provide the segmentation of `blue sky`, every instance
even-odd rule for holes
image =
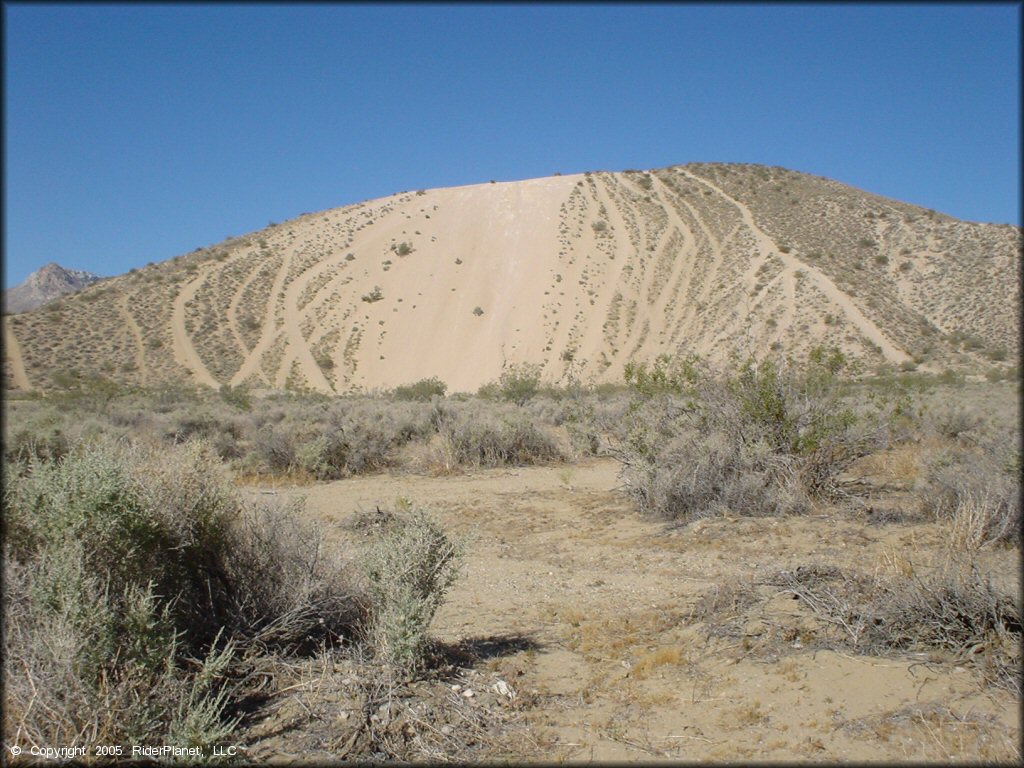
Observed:
[[[695,161],[756,162],[809,172],[966,219],[1020,224],[1020,5],[515,5],[38,5],[7,3],[4,7],[5,185],[5,286],[14,285],[47,261],[104,275],[117,274],[298,215],[408,190],[598,170],[646,169]]]

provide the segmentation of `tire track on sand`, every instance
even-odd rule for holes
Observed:
[[[119,305],[119,309],[136,343],[136,365],[140,378],[139,382],[141,386],[146,386],[147,376],[144,354],[144,344],[140,328],[128,308],[128,297],[126,293],[121,299]]]
[[[261,360],[263,355],[272,345],[280,334],[280,330],[275,322],[276,310],[279,295],[282,293],[284,280],[290,268],[294,252],[290,250],[282,255],[280,267],[269,292],[260,338],[240,367],[230,380],[230,386],[238,386],[254,373],[269,385],[270,381],[262,367]]]
[[[12,374],[15,386],[20,389],[29,390],[33,389],[28,379],[20,346],[8,319],[4,317],[4,350],[5,358],[11,361]]]
[[[186,284],[184,288],[180,291],[173,304],[172,320],[173,352],[177,361],[193,374],[198,383],[216,388],[218,383],[206,368],[191,341],[186,329],[185,318],[186,304],[193,299],[196,293],[206,278],[209,266],[193,280]]]
[[[309,310],[309,303],[301,311],[298,306],[299,299],[311,281],[321,273],[336,266],[344,260],[344,254],[339,250],[334,256],[299,274],[286,289],[282,302],[284,314],[284,331],[289,345],[278,373],[279,382],[283,374],[285,380],[292,370],[293,364],[297,363],[300,371],[310,385],[318,391],[327,394],[334,394],[334,389],[315,360],[309,345],[301,330],[302,322]]]
[[[891,361],[900,363],[910,359],[909,355],[897,347],[872,320],[863,314],[846,293],[841,290],[825,275],[816,268],[789,254],[782,253],[771,238],[755,224],[753,215],[747,206],[738,200],[730,196],[715,184],[688,171],[688,176],[703,184],[729,202],[738,209],[743,220],[754,236],[762,253],[778,257],[785,265],[787,269],[792,271],[801,270],[813,281],[826,297],[837,305],[864,336],[881,349],[884,356]],[[794,311],[795,300],[790,299],[786,301]]]

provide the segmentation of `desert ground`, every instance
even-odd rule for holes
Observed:
[[[914,485],[920,471],[921,449],[906,447],[863,459],[842,478],[854,495],[843,504],[823,504],[804,517],[758,518],[731,515],[682,525],[641,518],[622,493],[618,461],[595,457],[564,465],[485,469],[450,474],[396,473],[312,485],[264,484],[245,491],[254,499],[304,500],[304,515],[322,527],[327,542],[343,551],[356,551],[366,533],[353,523],[409,502],[430,510],[449,530],[471,542],[461,577],[431,627],[435,638],[457,657],[430,695],[450,700],[452,744],[476,743],[475,759],[521,759],[540,762],[765,761],[1016,761],[1019,757],[1021,703],[1017,695],[985,684],[970,656],[939,652],[873,653],[835,642],[826,621],[795,596],[779,573],[926,574],[948,557],[949,527],[915,518]],[[249,736],[249,755],[256,759],[331,760],[348,740],[365,702],[339,682],[352,673],[324,676],[322,667],[297,674],[293,699],[277,700]],[[1020,594],[1020,548],[1003,547],[982,552],[978,565],[1010,594]],[[1009,387],[988,402],[1011,418],[1016,409]],[[479,727],[491,722],[491,736],[459,734]],[[449,758],[442,736],[434,757]],[[505,683],[514,699],[494,690]]]
[[[538,750],[525,756],[545,761],[760,760],[936,761],[1012,757],[1019,741],[1020,704],[1008,695],[984,690],[970,671],[954,664],[931,665],[929,657],[880,658],[814,648],[815,619],[787,591],[769,583],[772,572],[817,566],[885,569],[909,562],[926,569],[942,546],[942,532],[933,525],[872,525],[867,515],[834,511],[796,520],[721,518],[666,532],[665,524],[640,520],[617,493],[617,462],[602,458],[573,466],[484,470],[468,476],[360,478],[311,488],[278,490],[283,496],[304,495],[310,517],[324,524],[332,544],[350,546],[346,523],[354,512],[372,510],[398,496],[413,499],[435,511],[448,527],[474,541],[462,579],[434,623],[439,641],[482,649],[483,660],[453,675],[452,684],[486,693],[502,679],[518,694],[508,705],[495,696],[477,706],[511,706]],[[267,744],[256,741],[251,756],[271,758],[281,749],[311,759],[331,757],[325,746],[338,738],[316,727],[344,714],[344,698],[333,712],[320,701],[316,721],[293,707],[296,725]],[[1019,552],[994,553],[988,563],[1008,579],[1020,572]],[[692,619],[702,598],[722,594],[722,604],[711,617]]]

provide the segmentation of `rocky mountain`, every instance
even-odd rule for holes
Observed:
[[[105,281],[34,311],[4,318],[7,386],[47,388],[76,376],[95,375],[137,385],[183,382],[308,389],[328,393],[385,388],[436,375],[453,391],[472,391],[515,363],[537,364],[548,381],[621,381],[624,364],[667,354],[697,353],[707,358],[804,354],[817,344],[836,345],[870,370],[878,365],[977,372],[1017,364],[1019,327],[1020,227],[966,222],[826,179],[780,168],[743,164],[690,164],[651,171],[599,172],[412,192],[313,213]]]
[[[3,313],[10,314],[24,312],[34,309],[62,296],[78,291],[104,278],[85,271],[67,269],[55,263],[50,262],[31,274],[20,284],[3,292]]]

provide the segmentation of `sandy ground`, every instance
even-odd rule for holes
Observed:
[[[433,512],[452,531],[471,540],[462,576],[434,622],[434,634],[444,642],[493,642],[508,650],[489,659],[486,671],[507,681],[517,693],[516,710],[545,751],[526,759],[585,761],[720,760],[915,761],[1013,757],[1019,738],[1019,703],[1002,691],[983,687],[971,667],[922,655],[880,658],[805,646],[801,632],[783,642],[773,629],[804,626],[810,619],[788,592],[765,585],[768,573],[815,563],[870,571],[902,557],[924,562],[940,547],[940,532],[930,524],[869,525],[861,514],[825,510],[809,517],[773,519],[710,519],[677,529],[639,518],[617,488],[617,463],[604,459],[566,466],[486,470],[457,476],[381,475],[310,486],[246,491],[261,498],[306,498],[306,515],[322,524],[331,544],[352,548],[348,523],[356,513],[392,507],[402,497]],[[691,614],[703,595],[757,583],[758,605],[717,616],[726,629],[716,632]],[[989,565],[1012,582],[1020,568],[1018,552],[991,553]]]
[[[11,362],[11,367],[13,383],[16,388],[24,390],[32,389],[26,373],[23,359],[17,338],[10,326],[9,320],[5,316],[3,320],[4,332],[4,350],[5,358]]]

